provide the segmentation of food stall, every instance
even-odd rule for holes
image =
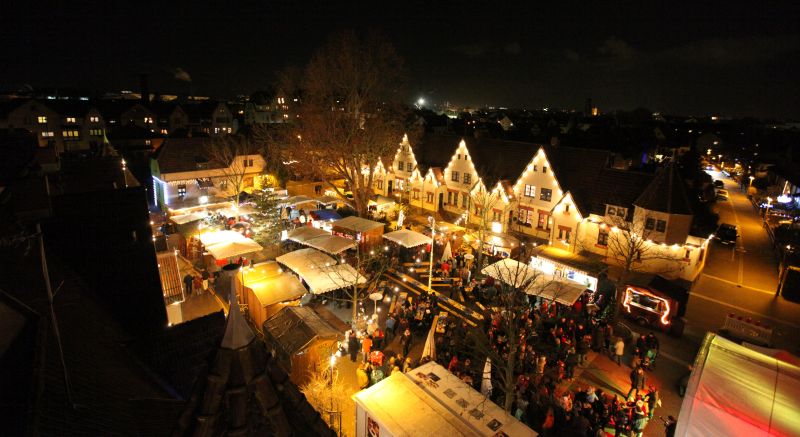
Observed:
[[[326,363],[329,357],[338,351],[338,342],[344,339],[343,334],[337,330],[321,317],[310,307],[292,306],[283,309],[263,323],[263,331],[268,342],[274,349],[275,356],[284,367],[288,370],[291,381],[300,386],[307,382],[319,363]]]
[[[283,270],[277,262],[269,261],[241,269],[240,273],[236,275],[237,292],[240,297],[240,302],[247,304],[249,313],[255,324],[259,329],[265,321],[285,307],[298,305],[301,297],[307,292],[297,277]]]
[[[550,246],[540,246],[535,249],[530,263],[531,267],[558,278],[563,278],[569,281],[577,283],[593,291],[597,291],[598,281],[599,275],[607,270],[607,266],[601,261],[582,254],[576,254],[566,250]]]
[[[526,294],[555,302],[567,306],[573,305],[587,289],[587,287],[543,272],[515,260],[506,258],[484,268],[481,272],[513,287],[523,288]]]
[[[363,275],[359,275],[353,267],[347,264],[338,264],[335,259],[321,252],[311,248],[307,248],[294,251],[277,257],[276,261],[294,272],[306,283],[308,290],[314,294],[320,294],[346,287],[366,283],[366,279]]]
[[[356,437],[385,437],[422,435],[441,436],[485,436],[489,437],[512,436],[537,436],[536,432],[529,428],[437,363],[429,362],[407,373],[395,372],[377,384],[354,394],[352,398],[356,405]]]
[[[333,222],[332,234],[358,241],[362,246],[362,248],[369,248],[381,243],[384,229],[384,223],[374,221],[354,216],[350,216]]]

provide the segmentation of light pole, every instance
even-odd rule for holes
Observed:
[[[435,218],[429,215],[428,220],[431,226],[431,242],[430,259],[429,266],[428,289],[429,294],[432,286],[432,270],[434,257],[435,235]]]
[[[773,200],[771,197],[767,197],[767,205],[765,209],[764,216],[764,220],[766,223],[767,216]]]
[[[755,178],[754,176],[750,175],[749,178],[749,186],[752,186],[753,182]]]

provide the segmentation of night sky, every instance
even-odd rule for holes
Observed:
[[[256,1],[203,2],[58,2],[58,7],[37,1],[14,1],[0,12],[0,39],[3,43],[3,60],[0,64],[0,85],[71,86],[92,90],[138,88],[138,74],[149,73],[151,90],[163,93],[188,93],[188,84],[173,78],[178,67],[192,75],[194,93],[227,98],[269,86],[277,71],[288,65],[302,66],[327,36],[338,29],[381,30],[395,45],[407,63],[409,103],[421,95],[431,102],[476,106],[485,105],[534,108],[546,106],[583,109],[584,98],[591,97],[602,111],[643,107],[667,113],[745,115],[800,118],[800,2],[692,2],[638,1],[610,6],[605,2],[524,2],[450,2],[426,1],[362,2],[328,1],[323,3]]]

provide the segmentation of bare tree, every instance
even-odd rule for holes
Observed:
[[[530,308],[529,301],[530,297],[540,297],[555,300],[563,294],[563,284],[528,266],[524,263],[509,259],[503,262],[494,264],[485,268],[483,272],[498,280],[494,283],[498,293],[490,304],[496,309],[493,317],[497,318],[498,332],[502,333],[504,339],[502,348],[497,348],[490,340],[482,325],[470,329],[467,334],[473,356],[481,360],[489,358],[494,368],[492,375],[499,383],[496,387],[503,393],[503,408],[510,413],[516,394],[516,375],[524,372],[519,359],[525,339],[520,320]]]
[[[469,213],[476,218],[478,245],[476,263],[478,268],[482,268],[484,260],[484,247],[486,238],[491,231],[492,222],[494,222],[494,210],[500,207],[505,213],[505,207],[499,193],[494,190],[490,191],[485,188],[482,182],[479,182],[470,193],[470,206],[474,209]]]
[[[254,162],[252,157],[260,154],[260,148],[247,137],[228,135],[215,137],[208,143],[207,152],[209,160],[225,166],[220,169],[227,191],[235,191],[232,195],[237,207],[240,203],[240,194],[247,187],[249,179],[255,171],[253,167]],[[237,211],[236,220],[240,218]]]
[[[404,111],[401,104],[402,96],[399,87],[402,82],[402,60],[386,40],[375,34],[361,40],[353,33],[343,33],[331,38],[326,45],[317,51],[299,78],[287,78],[282,86],[283,90],[292,90],[289,94],[301,96],[296,103],[297,115],[288,129],[277,131],[273,141],[281,145],[285,161],[297,175],[322,181],[341,197],[351,194],[354,208],[360,217],[367,216],[376,165],[379,159],[393,154],[403,133]]]

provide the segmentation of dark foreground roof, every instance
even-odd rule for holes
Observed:
[[[197,170],[197,163],[208,163],[208,169],[225,167],[224,165],[216,161],[209,161],[208,156],[208,145],[210,142],[210,138],[192,137],[186,138],[167,138],[154,156],[158,163],[159,171],[163,174],[192,171]]]

